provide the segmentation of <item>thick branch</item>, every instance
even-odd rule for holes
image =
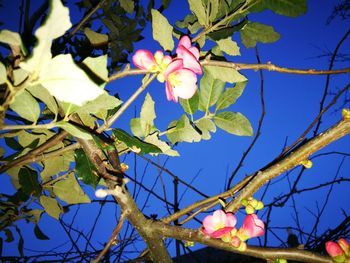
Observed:
[[[310,155],[321,149],[327,145],[333,142],[350,133],[350,120],[344,119],[324,132],[320,134],[304,144],[300,147],[293,151],[277,162],[266,169],[257,173],[257,174],[237,196],[227,205],[226,210],[229,211],[236,212],[241,205],[241,200],[248,198],[254,194],[260,187],[275,177],[295,167],[300,164],[303,160],[307,160]]]
[[[199,231],[194,229],[188,229],[175,226],[168,225],[161,222],[154,222],[153,227],[162,235],[166,237],[173,238],[180,240],[186,240],[195,242],[203,244],[211,247],[215,247],[224,250],[231,251],[235,253],[242,254],[258,258],[273,260],[280,258],[290,260],[294,260],[302,262],[311,262],[318,263],[316,262],[328,263],[332,262],[331,258],[329,257],[322,256],[318,254],[298,249],[287,248],[265,248],[250,246],[249,245],[245,251],[239,251],[231,245],[222,241],[219,239],[213,239],[208,237],[204,235]]]
[[[256,64],[236,63],[223,61],[205,60],[200,62],[202,66],[215,66],[228,68],[232,68],[238,70],[250,69],[253,70],[260,70],[262,69],[270,71],[274,71],[282,73],[296,74],[309,75],[322,75],[337,74],[341,74],[350,73],[350,68],[346,68],[334,70],[326,70],[304,69],[306,70],[300,69],[294,69],[282,67],[270,63],[264,64]]]

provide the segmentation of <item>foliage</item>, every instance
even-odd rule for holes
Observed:
[[[6,145],[1,151],[1,171],[8,174],[16,191],[13,195],[0,194],[0,229],[6,237],[5,243],[14,242],[14,229],[17,233],[19,255],[23,255],[24,240],[18,225],[19,220],[34,223],[34,235],[42,241],[51,238],[40,229],[39,223],[44,213],[57,220],[69,212],[69,207],[92,202],[89,190],[103,186],[116,198],[121,209],[132,225],[144,217],[128,198],[127,190],[124,186],[127,175],[120,165],[120,158],[131,152],[143,156],[148,154],[152,156],[164,155],[170,157],[180,156],[181,152],[174,148],[180,143],[193,143],[211,139],[218,128],[227,133],[239,136],[253,136],[255,132],[251,123],[235,104],[245,90],[248,80],[231,61],[240,54],[242,48],[254,48],[260,43],[273,43],[281,37],[271,25],[267,25],[251,20],[255,13],[269,10],[282,16],[295,17],[303,14],[307,11],[306,0],[241,0],[237,1],[201,0],[188,0],[190,13],[182,20],[172,24],[162,11],[169,6],[170,1],[163,1],[158,10],[152,0],[146,7],[142,1],[78,1],[77,6],[87,19],[73,27],[69,8],[59,0],[51,0],[49,7],[42,5],[21,34],[5,30],[0,30],[0,42],[8,47],[10,53],[0,64],[0,83],[3,96],[1,100],[1,137]],[[124,127],[117,121],[130,107],[143,90],[156,78],[165,84],[167,98],[179,102],[178,107],[182,107],[180,116],[170,113],[171,123],[161,122],[156,112],[169,110],[157,108],[159,102],[148,93],[144,97],[142,105],[130,119],[128,127]],[[263,207],[262,203],[251,208],[243,226],[230,239],[230,243],[239,242],[232,246],[244,252],[246,248],[244,240],[263,235],[264,223],[253,213]],[[171,54],[171,58],[158,53],[144,52],[134,62],[140,69],[131,69],[127,59],[134,50],[134,44],[142,39],[141,32],[150,20],[153,39],[165,51]],[[140,88],[129,97],[121,99],[110,90],[112,80],[144,73]],[[210,236],[217,231],[214,220],[211,216],[204,232]],[[141,227],[140,234],[147,244],[154,242],[154,234],[144,233]],[[151,67],[139,67],[135,62],[146,64],[145,57],[149,59]],[[38,14],[44,21],[34,30]],[[191,92],[184,94],[180,89],[188,89],[192,85]],[[224,222],[233,230],[235,224]],[[137,221],[132,218],[132,213],[139,216]],[[231,212],[215,212],[226,216]],[[135,179],[134,183],[142,185],[142,181]],[[168,70],[181,61],[179,67]],[[241,45],[234,40],[240,36]],[[298,160],[294,165],[298,165],[305,160]],[[124,187],[122,191],[117,192],[118,187]],[[187,80],[185,74],[192,74]]]

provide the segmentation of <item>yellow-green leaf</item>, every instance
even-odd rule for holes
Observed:
[[[152,18],[152,24],[153,38],[162,46],[164,50],[171,51],[173,50],[174,46],[174,42],[172,36],[173,28],[169,23],[166,17],[165,17],[157,10],[153,9],[151,10]]]

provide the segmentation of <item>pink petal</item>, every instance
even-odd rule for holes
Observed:
[[[225,227],[220,229],[219,229],[213,232],[208,236],[211,236],[213,238],[219,238],[226,234],[230,233],[232,231],[233,227]]]
[[[183,60],[183,64],[185,68],[189,69],[198,74],[202,74],[202,70],[201,66],[198,61],[196,57],[187,49],[183,46],[179,46],[176,51],[177,54],[179,58],[180,58]]]
[[[198,60],[200,55],[199,51],[197,47],[193,46],[194,47],[191,47],[188,49],[196,58]]]
[[[196,74],[192,71],[188,69],[180,69],[173,73],[177,75],[176,78],[182,79],[180,84],[175,86],[173,90],[176,99],[178,97],[185,99],[188,99],[192,97],[195,93],[197,89],[197,84],[196,86],[197,79]],[[225,214],[224,217],[225,219]]]
[[[234,227],[236,225],[237,221],[236,216],[235,218],[234,214],[230,213],[227,213],[226,216],[226,225],[232,227]]]
[[[176,59],[172,61],[168,66],[164,73],[165,80],[166,79],[167,79],[169,74],[174,72],[175,71],[180,69],[183,68],[183,60],[181,59]]]
[[[192,44],[190,39],[187,35],[183,35],[185,36],[182,36],[180,40],[178,45],[180,46],[181,45],[185,47],[186,48],[190,48]]]
[[[132,58],[132,60],[135,66],[141,69],[143,69],[148,70],[157,65],[154,58],[153,54],[150,51],[142,49],[137,51],[136,51]]]
[[[251,215],[247,215],[245,219],[242,227],[242,232],[243,230],[244,234],[248,236],[249,238],[256,237],[260,236],[264,234],[264,222],[259,219],[258,218],[256,214],[249,214]]]
[[[337,241],[339,242],[337,242],[342,249],[342,250],[346,252],[350,252],[350,245],[348,241],[346,239],[342,238]]]
[[[175,101],[174,93],[173,92],[173,88],[170,83],[171,82],[166,81],[166,96],[168,101],[172,101],[171,100]]]
[[[344,252],[341,248],[337,243],[332,241],[328,241],[327,243],[326,241],[325,247],[328,254],[332,257],[334,257],[344,254]]]

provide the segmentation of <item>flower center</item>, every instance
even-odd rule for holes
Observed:
[[[181,85],[182,81],[180,77],[175,73],[177,72],[174,72],[168,75],[168,80],[171,84],[171,85],[175,87],[176,86],[177,86]]]
[[[225,224],[221,222],[219,223],[217,223],[214,228],[216,229],[214,230],[218,230],[224,228],[225,228]]]

